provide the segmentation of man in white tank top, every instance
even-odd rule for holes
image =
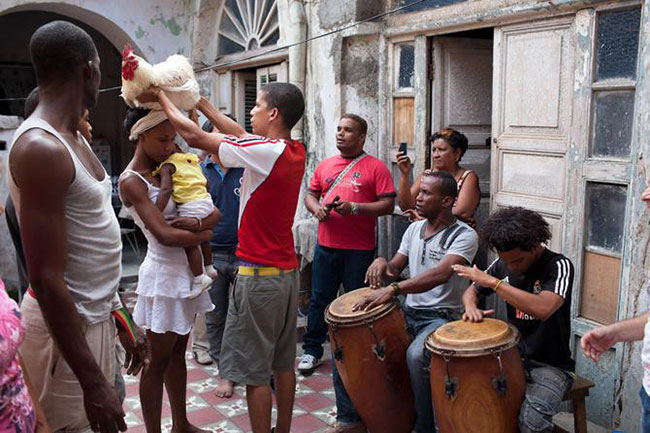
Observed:
[[[627,320],[596,328],[585,334],[581,339],[581,347],[584,355],[598,362],[602,354],[619,342],[630,342],[643,340],[641,359],[644,371],[640,395],[642,411],[641,418],[641,433],[650,433],[650,319],[650,312],[645,312],[637,317]],[[642,194],[641,199],[650,209],[650,186]]]
[[[112,316],[122,309],[117,290],[121,272],[121,249],[120,230],[111,205],[111,185],[110,178],[86,142],[76,130],[84,109],[96,105],[100,80],[99,61],[96,49],[89,35],[76,25],[56,20],[39,28],[30,39],[30,50],[39,88],[39,106],[16,132],[9,156],[11,195],[17,210],[31,287],[21,306],[26,324],[26,336],[21,355],[52,430],[117,432],[126,430],[123,411],[113,386],[115,354],[115,326]],[[129,367],[137,373],[149,357],[143,339],[129,341],[127,334],[140,335],[133,327],[120,329],[121,340],[134,356]]]

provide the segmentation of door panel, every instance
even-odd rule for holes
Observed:
[[[563,18],[543,21],[531,24],[501,27],[495,30],[494,90],[492,132],[493,141],[492,154],[492,208],[515,205],[530,208],[541,213],[550,224],[553,237],[550,243],[551,248],[560,251],[565,249],[563,242],[565,197],[567,189],[567,151],[571,124],[573,60],[572,18]]]

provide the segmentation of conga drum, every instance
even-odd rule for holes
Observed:
[[[430,380],[436,422],[440,433],[518,433],[518,415],[524,397],[526,385],[523,365],[517,346],[519,339],[519,332],[515,327],[503,321],[484,318],[483,322],[475,323],[460,321],[451,322],[440,327],[428,336],[425,346],[432,354]]]
[[[408,332],[403,313],[397,303],[384,304],[369,311],[353,311],[352,306],[373,291],[369,288],[362,288],[348,293],[338,298],[326,308],[325,317],[329,329],[330,343],[335,362],[345,388],[362,420],[371,433],[410,433],[414,424],[415,414],[406,357],[406,352],[412,340]]]

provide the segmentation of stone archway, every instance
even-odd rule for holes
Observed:
[[[127,32],[114,22],[98,13],[78,6],[61,2],[26,3],[24,2],[16,1],[13,3],[25,3],[10,7],[4,8],[0,7],[0,16],[17,12],[49,12],[59,14],[80,22],[94,29],[100,33],[114,46],[118,49],[127,43],[136,49],[141,52],[136,41],[131,38]],[[6,4],[10,2],[2,2]]]
[[[19,98],[27,95],[36,84],[29,54],[29,40],[33,32],[43,24],[56,20],[65,20],[73,22],[86,30],[94,40],[101,60],[102,81],[100,87],[104,89],[120,86],[121,48],[126,42],[138,46],[119,26],[99,14],[71,5],[57,4],[55,9],[51,3],[42,4],[26,4],[6,9],[0,11],[0,26],[13,36],[10,40],[0,40],[0,74],[3,78],[0,84],[0,92],[2,96]],[[101,92],[97,107],[91,110],[91,121],[93,125],[94,147],[110,176],[119,174],[131,155],[132,149],[121,126],[125,113],[125,105],[119,97],[119,91]],[[0,114],[23,116],[23,100],[0,106]]]

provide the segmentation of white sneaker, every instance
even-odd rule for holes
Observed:
[[[189,295],[187,299],[193,299],[199,296],[208,289],[209,289],[213,281],[211,278],[204,274],[194,277],[192,285],[190,297]]]
[[[304,354],[301,359],[298,365],[297,369],[301,374],[306,375],[313,373],[317,366],[320,365],[320,360],[309,354]]]
[[[218,275],[218,271],[216,270],[212,264],[211,264],[204,267],[204,274],[205,274],[212,279],[216,279]]]

